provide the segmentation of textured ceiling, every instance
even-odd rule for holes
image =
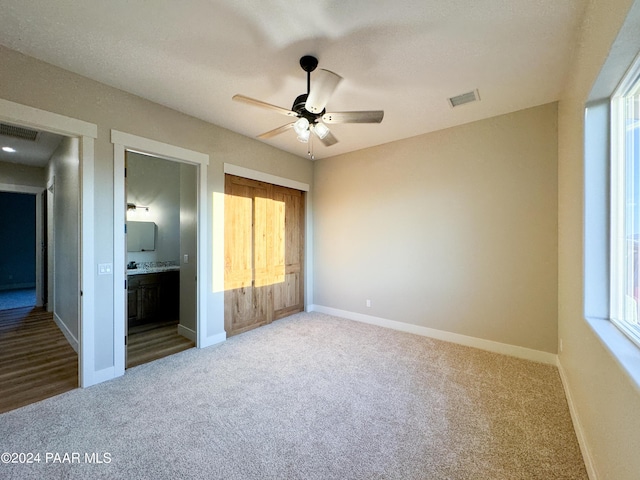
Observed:
[[[9,48],[251,137],[289,122],[289,117],[230,100],[236,92],[290,109],[296,96],[306,91],[306,75],[298,64],[301,55],[317,55],[320,67],[338,73],[344,78],[327,105],[327,111],[364,110],[385,110],[382,124],[354,124],[330,126],[339,143],[329,148],[314,142],[315,157],[324,158],[558,100],[567,74],[586,0],[470,0],[445,2],[441,0],[298,0],[294,1],[256,0],[82,0],[1,0],[0,5],[0,44]],[[265,141],[278,148],[306,158],[307,146],[297,141],[293,130]],[[481,101],[451,109],[447,98],[478,88]]]

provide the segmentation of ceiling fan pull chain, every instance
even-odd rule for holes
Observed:
[[[314,136],[310,135],[308,145],[308,156],[309,156],[311,160],[315,160],[314,154],[313,151],[313,137]]]

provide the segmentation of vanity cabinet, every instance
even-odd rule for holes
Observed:
[[[179,313],[179,271],[173,271],[131,275],[128,276],[128,302],[128,322],[131,326],[153,321],[177,320]]]

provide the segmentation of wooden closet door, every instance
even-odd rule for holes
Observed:
[[[259,278],[264,267],[265,255],[263,241],[266,212],[263,207],[264,202],[255,202],[256,198],[266,198],[268,185],[263,183],[228,175],[225,179],[225,305],[225,329],[228,335],[234,335],[268,323],[272,320],[271,296],[268,287],[260,279],[256,286],[256,268]]]
[[[225,330],[229,336],[269,323],[275,319],[304,310],[303,294],[304,200],[303,192],[226,174],[225,181]]]
[[[273,283],[274,311],[274,319],[278,319],[304,310],[303,265],[304,267],[304,199],[303,192],[285,187],[273,186],[273,197],[279,217],[279,232],[283,232],[283,237],[277,245],[277,253],[276,257],[279,281]]]

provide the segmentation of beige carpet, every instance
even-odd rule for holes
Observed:
[[[587,479],[556,368],[315,313],[302,313],[237,336],[216,347],[200,350],[193,349],[129,370],[124,377],[83,390],[76,390],[0,416],[0,451],[41,453],[41,464],[0,464],[1,478],[232,479]],[[80,463],[44,463],[46,453],[80,453]],[[87,463],[87,459],[109,459],[103,463]]]

